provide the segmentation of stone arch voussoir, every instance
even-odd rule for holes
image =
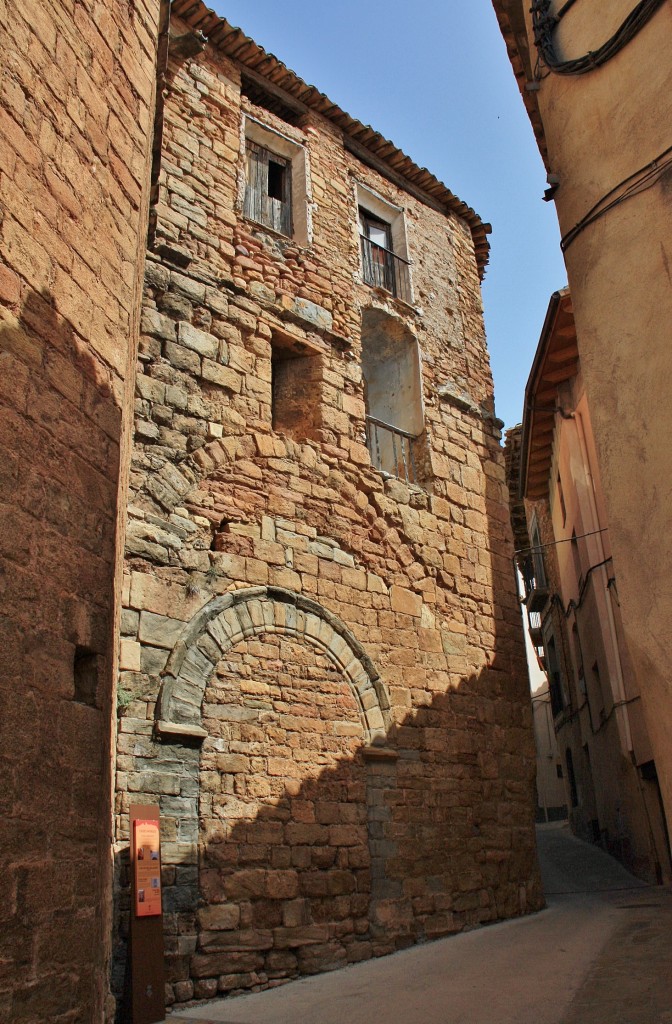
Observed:
[[[279,587],[262,586],[242,589],[213,598],[188,623],[170,655],[163,673],[157,704],[156,729],[159,736],[170,742],[205,738],[206,732],[202,725],[201,711],[205,690],[219,660],[238,642],[261,633],[283,633],[305,641],[324,653],[349,681],[358,705],[367,743],[381,742],[389,729],[389,701],[385,687],[371,660],[353,634],[339,618],[310,598]]]

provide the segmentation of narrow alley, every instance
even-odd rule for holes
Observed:
[[[629,874],[604,852],[571,836],[565,823],[539,826],[537,834],[547,908],[535,915],[475,930],[341,970],[288,984],[273,990],[214,1002],[166,1017],[168,1024],[200,1021],[209,1024],[366,1024],[375,1019],[391,1024],[608,1024],[672,1024],[672,894],[668,888],[647,886]]]

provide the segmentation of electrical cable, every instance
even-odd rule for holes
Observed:
[[[668,148],[644,166],[626,178],[604,195],[584,216],[581,220],[562,237],[560,244],[562,252],[566,252],[569,247],[583,230],[621,203],[653,186],[672,165],[672,146]]]
[[[540,552],[544,549],[560,545],[566,543],[572,543],[575,541],[607,532],[608,527],[604,527],[599,529],[588,532],[568,538],[562,538],[553,541],[521,548],[514,551],[514,557],[526,553],[535,553]]]
[[[568,75],[580,75],[596,69],[611,59],[628,44],[666,0],[640,0],[613,35],[595,51],[591,51],[578,58],[563,60],[557,55],[553,39],[556,27],[560,21],[574,4],[575,0],[568,0],[557,14],[552,11],[552,0],[533,0],[531,10],[535,44],[538,52],[545,65],[554,73]]]

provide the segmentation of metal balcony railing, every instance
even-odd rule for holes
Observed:
[[[525,589],[525,602],[529,614],[542,611],[550,594],[543,562],[543,558],[540,551],[534,550],[531,555],[526,558],[521,568]]]
[[[529,630],[530,636],[534,645],[539,647],[542,643],[542,624],[541,615],[538,611],[528,612]]]
[[[366,429],[367,445],[374,467],[382,473],[415,484],[418,480],[412,444],[417,440],[417,436],[370,416],[366,416]]]
[[[364,235],[360,235],[364,282],[371,286],[383,288],[394,296],[410,304],[411,296],[409,270],[409,262]]]

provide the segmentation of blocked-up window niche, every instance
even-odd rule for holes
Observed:
[[[366,412],[367,445],[373,466],[383,473],[415,484],[424,485],[428,479],[428,461],[425,441],[419,353],[417,339],[401,321],[377,309],[366,309],[362,319],[362,366]]]
[[[74,685],[73,700],[93,707],[97,707],[99,667],[99,655],[84,646],[77,646],[75,650],[73,667]]]
[[[272,386],[272,428],[277,433],[284,434],[296,440],[304,440],[315,437],[321,423],[320,410],[322,394],[323,361],[321,354],[308,348],[299,341],[274,333],[271,340],[272,353],[271,364]]]

